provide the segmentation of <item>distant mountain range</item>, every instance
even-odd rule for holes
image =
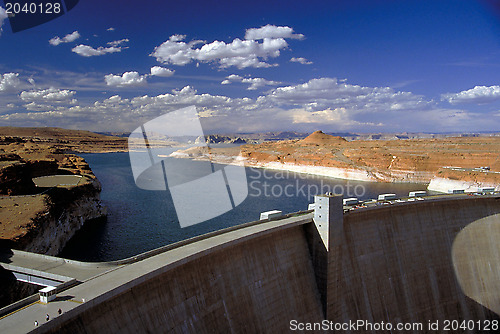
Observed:
[[[500,132],[490,133],[461,133],[457,132],[435,133],[429,133],[419,132],[411,133],[407,132],[399,133],[362,133],[340,132],[327,132],[325,133],[334,136],[342,137],[349,141],[358,140],[387,140],[410,139],[416,139],[421,138],[425,139],[455,137],[481,137],[500,136]],[[276,132],[254,133],[241,133],[215,134],[205,135],[205,142],[211,144],[218,144],[222,143],[239,144],[250,143],[248,144],[261,143],[267,141],[274,141],[298,139],[298,140],[306,138],[310,133],[297,132],[293,131],[278,131]],[[97,132],[100,134],[118,137],[127,137],[131,134],[127,132]],[[199,137],[195,139],[199,143],[203,142]],[[195,138],[189,138],[192,140]]]

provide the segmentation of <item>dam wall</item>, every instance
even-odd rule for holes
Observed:
[[[445,196],[444,197],[355,210],[340,215],[333,210],[329,211],[336,222],[323,233],[324,225],[309,214],[262,222],[198,239],[136,262],[120,266],[61,293],[61,300],[45,306],[32,305],[0,321],[10,320],[16,326],[28,319],[62,308],[64,313],[34,329],[33,333],[140,333],[144,332],[179,333],[275,333],[290,332],[290,320],[306,323],[320,322],[325,319],[337,323],[365,320],[371,323],[420,323],[426,326],[429,321],[450,321],[498,319],[500,292],[500,247],[497,241],[500,234],[500,196]],[[353,333],[374,332],[362,327]]]
[[[65,333],[205,333],[209,332],[226,333],[238,332],[259,333],[278,333],[288,328],[290,319],[301,321],[322,321],[323,313],[303,225],[299,224],[260,234],[255,234],[226,243],[221,249],[200,249],[201,254],[197,251],[196,244],[185,246],[193,250],[185,254],[188,258],[150,273],[95,299],[91,300],[38,328],[36,332]],[[146,259],[143,271],[148,268]],[[312,221],[309,214],[305,221]],[[67,293],[73,295],[70,288]],[[81,285],[93,283],[89,281]]]
[[[500,198],[464,196],[462,200],[445,196],[441,199],[424,201],[414,205],[391,205],[365,210],[353,211],[344,215],[344,227],[340,245],[333,249],[333,256],[338,262],[329,285],[327,319],[337,322],[346,322],[350,320],[365,319],[372,323],[380,322],[425,323],[438,320],[499,319],[495,314],[464,294],[464,288],[458,283],[452,252],[454,241],[459,233],[467,226],[484,217],[491,217],[492,228],[498,232],[500,228]],[[496,257],[490,258],[490,266],[497,268],[500,263],[500,246],[496,246]],[[474,242],[479,244],[489,238],[488,234],[478,235]],[[496,276],[496,282],[492,282],[498,292],[500,277]],[[479,282],[483,279],[477,276],[473,280]],[[485,293],[497,294],[493,289]]]

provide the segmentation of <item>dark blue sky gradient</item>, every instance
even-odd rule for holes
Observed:
[[[243,97],[256,98],[273,87],[250,91],[238,84],[220,85],[221,81],[230,74],[263,78],[280,82],[284,85],[297,85],[319,77],[346,79],[349,84],[371,87],[388,87],[422,96],[428,101],[434,101],[441,106],[441,95],[470,89],[477,85],[492,86],[499,84],[500,70],[500,12],[493,1],[456,0],[432,1],[427,0],[381,1],[163,1],[110,1],[80,0],[79,4],[71,11],[57,19],[34,28],[13,34],[7,24],[3,24],[3,32],[0,37],[0,73],[16,72],[23,76],[32,76],[39,82],[57,86],[53,76],[55,72],[91,73],[95,77],[134,71],[144,74],[153,66],[164,66],[176,71],[171,78],[150,78],[148,86],[117,90],[108,86],[94,91],[82,89],[77,95],[82,102],[106,98],[118,92],[123,97],[161,94],[190,85],[201,93],[239,98]],[[218,40],[229,43],[235,38],[244,39],[246,29],[260,27],[268,24],[292,27],[296,33],[306,35],[304,40],[287,39],[289,47],[281,51],[280,57],[267,59],[269,63],[278,63],[279,67],[238,69],[234,67],[222,69],[215,63],[201,63],[198,68],[195,62],[182,66],[159,63],[150,53],[173,34],[186,34],[186,41],[201,39],[208,43]],[[70,50],[77,44],[89,45],[95,48],[123,38],[129,38],[128,48],[121,52],[94,57],[81,57]],[[76,42],[52,46],[47,42],[54,36],[62,37],[76,30],[82,35]],[[459,107],[474,112],[494,112],[500,109],[500,105],[497,101],[490,105],[478,104]],[[304,57],[315,64],[303,65],[289,62],[290,57]],[[115,31],[105,31],[113,26]]]

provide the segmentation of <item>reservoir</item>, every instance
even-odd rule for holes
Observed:
[[[168,190],[164,191],[143,190],[135,185],[128,153],[102,153],[100,154],[80,154],[87,161],[102,185],[101,199],[108,212],[107,222],[102,221],[89,223],[70,240],[60,256],[81,261],[107,261],[125,258],[175,242],[213,231],[259,219],[261,212],[280,209],[284,214],[308,209],[308,204],[314,202],[314,196],[329,191],[349,197],[357,197],[361,200],[376,198],[383,193],[394,193],[399,196],[407,196],[410,191],[425,190],[425,184],[360,182],[282,171],[247,167],[248,197],[234,209],[202,223],[182,228],[179,224],[171,196]],[[189,165],[193,169],[193,161],[185,160]]]

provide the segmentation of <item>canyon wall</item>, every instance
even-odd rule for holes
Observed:
[[[105,217],[106,212],[101,204],[100,197],[101,185],[92,172],[89,166],[83,158],[69,154],[59,156],[58,160],[54,158],[34,159],[22,158],[16,154],[0,154],[0,228],[0,246],[49,255],[55,255],[59,254],[67,242],[85,222]],[[81,177],[78,182],[73,185],[66,185],[58,175],[77,175]],[[33,180],[41,176],[48,177],[48,185],[37,187]]]
[[[97,222],[105,218],[106,212],[100,201],[100,185],[97,179],[88,179],[88,183],[72,187],[68,189],[64,188],[55,188],[50,191],[47,200],[47,206],[48,210],[39,213],[32,221],[33,228],[23,237],[17,240],[17,247],[16,248],[31,252],[55,256],[60,253],[66,244],[85,223],[90,223]]]

